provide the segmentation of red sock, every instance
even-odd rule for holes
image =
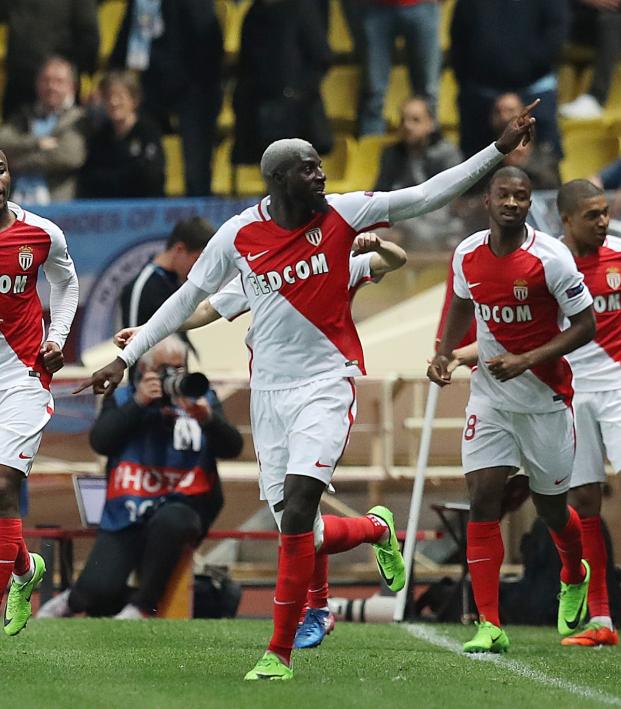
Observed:
[[[304,603],[314,567],[315,561],[314,532],[313,531],[301,534],[281,534],[281,542],[273,614],[274,631],[268,649],[281,657],[284,661],[289,662],[301,609]]]
[[[308,607],[317,609],[324,608],[328,605],[328,554],[321,552],[317,552],[315,559],[315,568],[309,585],[307,597],[307,603]]]
[[[599,616],[610,617],[610,613],[606,574],[608,555],[602,531],[601,517],[598,515],[581,519],[582,529],[583,555],[590,565],[591,573],[588,595],[588,604],[591,617]]]
[[[16,519],[0,518],[0,600],[9,582],[22,538],[22,524],[21,519]]]
[[[17,576],[24,576],[30,571],[31,565],[31,558],[24,540],[22,536],[20,540],[18,552],[15,562],[13,572]]]
[[[324,526],[323,536],[324,540],[320,551],[325,554],[331,554],[343,552],[354,548],[363,543],[376,543],[385,533],[388,527],[375,517],[367,516],[356,518],[347,518],[328,515],[322,515]]]
[[[491,522],[469,522],[467,528],[467,556],[473,592],[479,615],[496,626],[500,626],[499,611],[499,590],[500,570],[504,557],[504,547],[498,520]]]
[[[580,518],[574,508],[568,505],[569,517],[566,527],[560,532],[556,532],[550,529],[550,533],[558,551],[562,564],[561,574],[560,577],[562,582],[569,584],[576,584],[580,583],[584,580],[585,572],[582,562],[582,538]]]

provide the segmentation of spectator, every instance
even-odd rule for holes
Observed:
[[[87,159],[82,171],[80,181],[80,195],[85,198],[159,197],[164,195],[165,164],[160,131],[148,118],[139,115],[141,92],[139,82],[131,72],[110,72],[100,81],[99,88],[103,102],[106,119],[92,136],[89,143]]]
[[[6,119],[23,106],[32,105],[36,98],[34,89],[37,73],[46,58],[52,55],[63,56],[75,66],[78,74],[91,74],[96,70],[99,48],[99,33],[96,0],[0,0],[0,21],[8,25],[8,41],[6,63],[7,82],[3,102],[3,112]]]
[[[216,125],[222,102],[222,79],[223,45],[222,34],[215,12],[213,0],[128,0],[126,11],[110,60],[110,68],[135,70],[140,72],[147,113],[159,121],[162,128],[169,128],[171,113],[178,117],[184,157],[186,193],[191,196],[203,196],[211,194],[211,159],[216,137]]]
[[[427,99],[434,113],[436,108],[441,61],[441,52],[439,42],[439,6],[435,0],[370,0],[363,17],[363,24],[365,40],[365,61],[363,73],[364,84],[361,100],[359,123],[359,135],[382,134],[386,131],[383,114],[385,96],[389,81],[393,49],[396,37],[401,36],[405,39],[406,56],[412,92]]]
[[[599,118],[603,112],[603,108],[608,98],[613,77],[617,62],[621,54],[621,0],[579,0],[579,3],[574,3],[584,6],[575,8],[577,19],[583,20],[585,13],[594,14],[595,23],[593,44],[595,52],[593,76],[588,91],[580,95],[574,100],[559,107],[559,114],[565,118],[582,120]]]
[[[560,157],[562,153],[557,122],[557,82],[554,67],[567,33],[568,11],[566,0],[522,0],[518,4],[513,0],[457,0],[451,27],[451,61],[459,87],[460,136],[462,152],[467,158],[493,140],[489,118],[493,104],[498,95],[509,92],[517,93],[526,105],[536,98],[541,98],[541,104],[534,110],[540,146],[547,145]]]
[[[64,201],[74,199],[76,195],[78,173],[86,158],[86,120],[83,110],[75,104],[76,90],[76,79],[75,70],[69,62],[60,57],[52,57],[43,64],[36,78],[36,102],[32,105],[21,109],[0,127],[0,144],[11,161],[13,184],[12,194],[16,202],[28,204],[46,204],[52,201]]]
[[[521,145],[503,160],[503,165],[510,165],[521,168],[527,174],[530,179],[533,190],[545,190],[558,189],[561,184],[558,158],[548,144],[538,145],[535,131],[535,138],[525,145]],[[514,93],[507,93],[498,97],[494,103],[491,116],[491,124],[494,136],[498,137],[512,118],[520,114],[524,109],[524,105],[518,95]]]
[[[598,173],[589,178],[591,182],[592,182],[602,189],[608,191],[621,189],[621,158],[614,161],[605,167]]]
[[[267,146],[275,140],[295,136],[311,141],[321,155],[330,152],[333,142],[331,129],[326,116],[320,91],[321,80],[333,60],[318,4],[305,0],[254,0],[244,20],[242,31],[237,83],[234,94],[235,126],[235,141],[232,158],[235,164],[257,164]]]
[[[144,324],[155,312],[180,286],[186,279],[191,268],[216,231],[207,220],[197,216],[177,222],[167,241],[164,250],[155,256],[123,290],[121,294],[122,327],[133,327]]]
[[[97,453],[108,456],[107,467],[108,485],[106,501],[95,545],[73,589],[58,596],[41,609],[39,617],[60,617],[84,612],[90,615],[114,615],[119,619],[137,619],[154,615],[168,583],[186,547],[198,545],[222,508],[223,497],[215,458],[234,458],[240,454],[244,442],[238,430],[226,420],[220,403],[212,388],[194,398],[171,396],[164,380],[185,374],[188,347],[173,335],[159,343],[139,361],[134,383],[106,399],[91,432],[91,444]],[[127,587],[127,578],[132,571],[138,571],[139,585],[133,593]]]
[[[380,174],[374,187],[375,191],[387,191],[418,185],[442,171],[460,163],[462,158],[459,149],[441,136],[428,101],[420,97],[412,97],[404,103],[401,110],[400,141],[383,149],[381,160]],[[447,248],[449,243],[457,242],[461,234],[461,221],[455,217],[454,205],[447,205],[435,212],[397,224],[392,230],[393,237],[409,251],[419,248],[434,249]]]
[[[460,163],[462,159],[459,149],[450,142],[442,138],[432,113],[429,103],[422,97],[412,97],[404,103],[401,110],[400,141],[384,149],[381,159],[380,175],[374,189],[378,191],[388,191],[417,185],[442,171]]]

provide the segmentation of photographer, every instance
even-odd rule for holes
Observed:
[[[41,609],[38,617],[60,617],[82,612],[92,615],[114,615],[120,619],[142,618],[154,614],[168,582],[185,548],[199,544],[223,506],[223,499],[215,458],[233,458],[239,455],[243,444],[241,434],[225,419],[220,402],[203,375],[186,373],[187,345],[174,335],[162,341],[139,360],[133,384],[105,399],[101,412],[91,432],[90,440],[95,451],[108,456],[107,470],[108,480],[107,497],[95,545],[74,588],[54,598]],[[129,573],[138,572],[139,587],[131,593],[126,584]]]

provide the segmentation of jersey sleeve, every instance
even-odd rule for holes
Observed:
[[[454,253],[452,264],[453,292],[460,298],[470,301],[471,297],[463,270],[463,261],[464,255],[458,247]]]
[[[251,309],[243,287],[241,276],[235,278],[217,293],[209,297],[209,303],[221,316],[230,321]]]
[[[331,195],[329,201],[330,205],[357,233],[379,227],[386,227],[390,225],[388,213],[389,207],[389,192],[353,192],[340,195]]]
[[[354,256],[350,256],[349,264],[350,270],[349,288],[353,289],[373,280],[371,272],[371,261],[373,254],[371,253],[367,253]]]
[[[554,256],[545,265],[546,280],[550,291],[556,299],[563,314],[568,317],[575,315],[590,306],[593,302],[592,296],[584,282],[584,277],[578,270],[570,251],[557,241]]]
[[[50,222],[46,230],[50,237],[51,242],[47,258],[43,264],[43,269],[47,279],[50,284],[55,284],[64,282],[72,279],[76,277],[76,271],[72,260],[69,254],[65,237],[61,229]]]
[[[237,221],[235,217],[224,223],[209,242],[188,274],[188,279],[192,284],[211,295],[219,291],[222,286],[232,280],[237,273],[234,258],[234,239],[237,232]]]

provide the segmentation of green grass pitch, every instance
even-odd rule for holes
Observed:
[[[503,658],[461,655],[459,646],[474,630],[463,626],[420,625],[412,626],[339,624],[319,649],[295,653],[293,682],[242,682],[242,677],[261,655],[272,628],[268,621],[235,620],[223,621],[122,621],[92,620],[34,621],[17,637],[0,639],[1,687],[0,706],[24,709],[94,709],[116,707],[136,709],[214,708],[373,709],[480,707],[563,709],[574,707],[621,706],[621,653],[618,648],[563,648],[552,628],[508,628],[512,651]]]

